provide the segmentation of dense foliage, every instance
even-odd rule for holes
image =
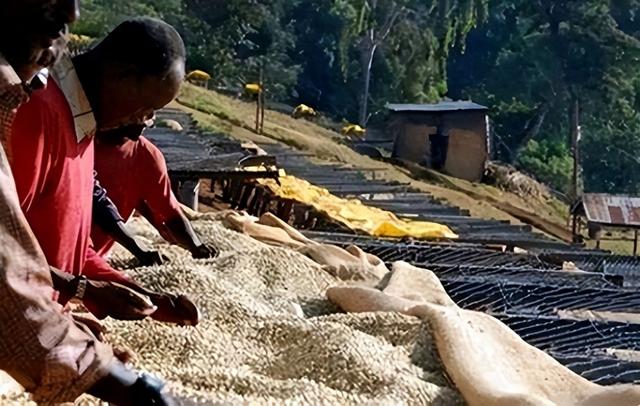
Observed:
[[[462,43],[465,36],[486,13],[485,0],[168,0],[85,0],[83,4],[83,16],[74,29],[75,33],[96,37],[102,36],[119,21],[128,16],[148,15],[162,18],[177,27],[185,39],[190,55],[189,68],[209,71],[219,85],[235,87],[258,79],[260,67],[264,67],[267,86],[271,98],[293,102],[300,101],[332,114],[356,121],[363,115],[366,122],[372,112],[382,111],[386,101],[410,99],[417,101],[438,100],[446,91],[446,64],[449,51],[453,45]],[[363,100],[372,106],[365,110]]]
[[[142,15],[161,17],[179,29],[189,49],[189,68],[209,71],[218,86],[237,88],[258,78],[260,67],[264,69],[269,98],[288,103],[305,103],[338,119],[376,124],[383,116],[385,102],[426,102],[445,98],[474,100],[490,107],[495,133],[497,157],[526,169],[560,191],[567,192],[571,173],[570,106],[579,103],[582,132],[582,163],[587,191],[640,193],[640,160],[635,152],[640,145],[640,78],[638,64],[640,56],[640,0],[216,0],[84,0],[82,20],[74,27],[74,32],[99,38],[124,17]]]
[[[640,140],[640,133],[633,131],[639,126],[637,113],[640,44],[636,38],[640,27],[636,15],[640,9],[637,1],[595,0],[492,0],[489,7],[490,13],[487,23],[469,34],[466,52],[454,55],[449,65],[451,97],[472,98],[491,107],[500,159],[516,163],[562,191],[567,192],[572,170],[569,117],[571,105],[580,102],[583,164],[586,191],[640,193],[640,185],[627,172],[638,172],[640,166],[617,145],[635,146]],[[635,151],[627,149],[626,153],[635,156]]]

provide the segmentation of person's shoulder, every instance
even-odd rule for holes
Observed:
[[[43,131],[47,123],[54,122],[59,116],[58,111],[60,104],[58,97],[65,97],[58,95],[59,89],[54,83],[49,83],[47,87],[33,92],[29,96],[28,100],[18,108],[13,127],[13,132],[20,130],[21,133],[29,133],[34,131],[38,128]]]
[[[59,106],[64,106],[66,103],[66,98],[57,84],[52,79],[45,88],[35,91],[29,96],[29,101],[25,104],[32,108],[36,108],[43,112],[55,112]]]
[[[11,130],[11,147],[13,156],[18,156],[18,150],[24,154],[57,154],[61,151],[66,139],[61,133],[66,118],[65,114],[64,95],[59,94],[60,89],[51,81],[46,88],[32,92],[27,102],[18,108]],[[33,166],[32,156],[28,155],[28,159]]]
[[[139,147],[147,151],[155,153],[155,151],[160,152],[158,148],[147,138],[143,135],[141,135],[138,140]]]
[[[138,143],[138,154],[145,156],[149,163],[150,163],[161,168],[165,167],[166,165],[164,156],[160,149],[153,144],[150,140],[143,136],[140,136]]]
[[[143,136],[140,136],[138,142],[138,147],[143,154],[147,155],[151,159],[164,161],[164,156],[158,147],[153,144],[150,140]]]

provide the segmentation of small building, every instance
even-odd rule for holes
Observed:
[[[634,230],[634,255],[637,255],[638,249],[638,230],[640,230],[640,197],[636,197],[621,195],[595,194],[586,193],[572,208],[574,238],[576,238],[580,232],[579,228],[580,224],[577,218],[582,217],[586,220],[590,240],[591,239],[596,240],[598,248],[604,232],[604,228],[616,228],[621,229]]]
[[[388,129],[394,140],[392,158],[412,162],[441,171],[455,177],[472,181],[478,181],[482,178],[486,163],[490,157],[490,148],[488,108],[470,101],[453,101],[434,104],[387,104],[390,114]]]

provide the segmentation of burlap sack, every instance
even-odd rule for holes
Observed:
[[[470,406],[505,406],[520,405],[553,406],[635,406],[640,404],[640,389],[633,386],[619,386],[605,387],[592,383],[569,370],[547,354],[528,344],[504,324],[487,314],[460,309],[448,296],[432,272],[415,268],[405,263],[396,263],[390,276],[381,290],[358,287],[342,287],[330,288],[327,292],[327,298],[348,312],[398,312],[424,319],[431,325],[439,354],[447,372]]]

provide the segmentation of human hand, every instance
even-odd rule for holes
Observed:
[[[140,320],[145,318],[155,312],[157,308],[149,298],[129,288],[119,284],[111,282],[88,281],[83,301],[84,304],[97,318],[102,319],[108,316],[118,320]]]
[[[151,316],[154,320],[162,322],[178,324],[182,326],[195,326],[199,323],[201,316],[200,312],[196,305],[187,297],[183,295],[161,294],[155,294],[150,297],[154,305],[158,308]]]
[[[191,251],[192,257],[195,259],[207,259],[216,258],[219,254],[218,250],[214,247],[205,244],[201,244]]]
[[[136,256],[139,262],[140,266],[146,266],[161,265],[169,259],[158,251],[152,250],[147,251],[145,250],[140,253]]]
[[[126,365],[130,364],[136,361],[137,358],[134,352],[128,348],[124,347],[113,347],[113,351],[115,358],[121,362]]]

